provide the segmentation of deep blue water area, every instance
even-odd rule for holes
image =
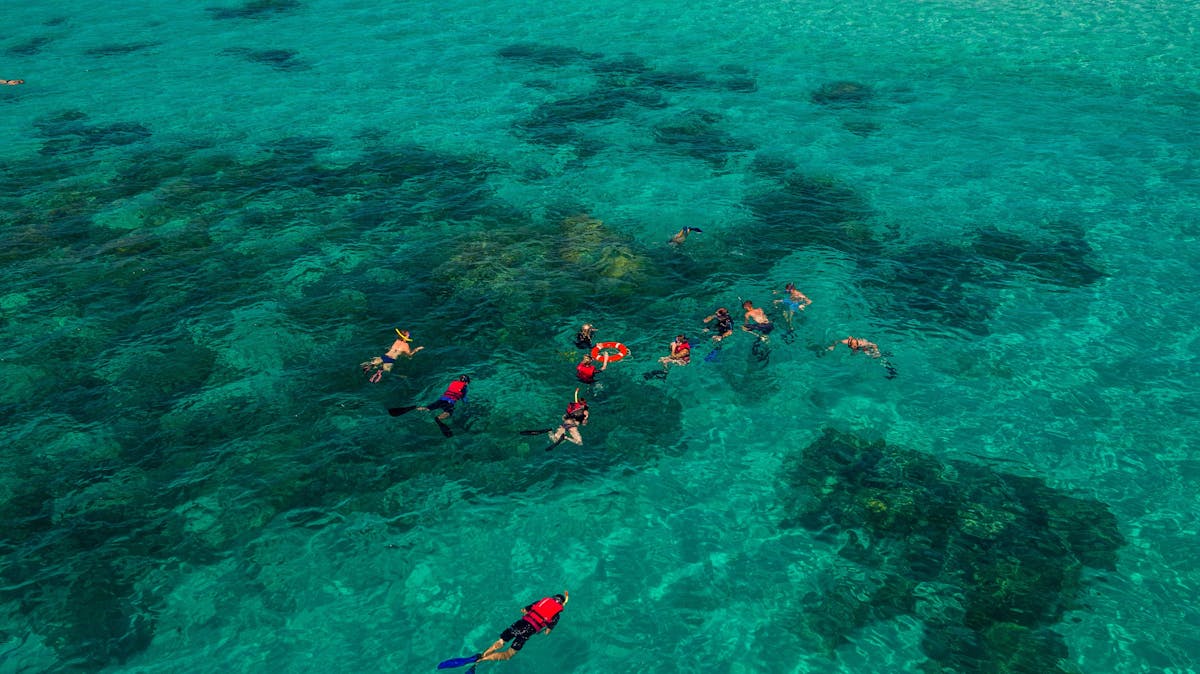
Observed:
[[[33,3],[5,8],[0,59],[0,103],[0,672],[416,672],[485,649],[529,602],[568,588],[572,596],[559,627],[498,668],[514,672],[1192,672],[1200,669],[1198,313],[1200,178],[1200,12],[1190,3],[748,2],[551,3],[216,0],[209,3]],[[572,336],[586,321],[631,352],[581,388]],[[741,322],[744,299],[764,309],[777,328],[764,343],[739,330],[718,346],[701,320],[723,305]],[[582,447],[527,433],[555,426],[578,386],[592,409]],[[425,411],[389,416],[387,409],[429,403],[462,373],[472,380],[444,435]],[[371,384],[358,367],[390,345],[401,327],[424,349]],[[696,347],[690,364],[650,378],[679,333]],[[780,301],[790,280],[813,302],[788,327]],[[830,346],[852,335],[879,344],[881,359]],[[682,227],[698,227],[681,246],[666,243]]]

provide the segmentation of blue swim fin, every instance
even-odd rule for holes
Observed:
[[[476,654],[472,656],[448,659],[438,664],[437,669],[446,669],[459,667],[477,662],[482,656],[482,654]]]

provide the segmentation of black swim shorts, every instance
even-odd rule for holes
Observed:
[[[521,649],[527,640],[538,632],[538,629],[529,622],[523,619],[514,623],[500,635],[500,639],[504,641],[512,640],[512,650],[517,651]]]

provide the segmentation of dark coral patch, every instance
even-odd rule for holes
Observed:
[[[259,19],[292,11],[300,7],[301,3],[297,0],[253,0],[237,7],[216,7],[207,9],[213,19],[221,20],[232,19]]]
[[[84,52],[86,55],[94,57],[104,57],[121,55],[125,55],[159,46],[162,42],[137,42],[139,43],[111,44],[89,49]]]
[[[836,81],[820,85],[810,96],[812,102],[823,105],[837,107],[843,107],[860,106],[869,102],[874,96],[873,90],[867,85],[851,81]]]
[[[987,287],[995,283],[996,277],[969,249],[938,242],[911,246],[890,254],[886,259],[865,261],[861,287],[880,313],[887,315],[898,324],[914,329],[939,330],[946,327],[976,335],[990,334],[989,322],[996,307],[994,293],[987,292]]]
[[[780,176],[770,190],[749,195],[743,202],[764,226],[756,228],[752,242],[756,255],[776,258],[781,254],[808,247],[825,247],[855,256],[875,256],[883,250],[874,233],[863,223],[873,213],[864,197],[854,189],[836,180],[789,171],[790,159],[776,157],[758,157],[751,168],[761,175]]]
[[[40,118],[33,123],[40,136],[47,139],[40,150],[41,154],[50,155],[66,152],[92,152],[103,148],[128,145],[149,138],[151,134],[150,130],[141,124],[133,122],[116,122],[109,124],[90,124],[87,115],[79,111],[66,111]]]
[[[1065,672],[1060,662],[1069,655],[1063,637],[1052,630],[1068,611],[1079,607],[1086,588],[1084,568],[1114,569],[1118,549],[1125,544],[1114,517],[1105,504],[1052,489],[1043,480],[996,472],[989,468],[959,461],[942,461],[925,454],[827,430],[822,437],[788,459],[785,468],[786,525],[847,536],[839,554],[852,563],[835,571],[829,593],[805,596],[805,612],[798,629],[831,648],[846,641],[858,627],[908,613],[920,618],[926,626],[921,649],[939,667],[954,671]]]
[[[673,147],[686,155],[703,160],[714,166],[723,166],[731,154],[753,150],[754,146],[748,142],[738,139],[721,129],[719,125],[723,120],[722,116],[716,113],[702,110],[691,110],[678,114],[654,127],[654,137],[657,143]]]
[[[1027,239],[1014,233],[1002,231],[993,227],[985,228],[978,233],[972,245],[973,250],[982,257],[1005,263],[1013,270],[1033,277],[1039,280],[1067,287],[1079,287],[1093,284],[1104,277],[1105,273],[1094,264],[1095,251],[1086,240],[1084,229],[1072,223],[1055,222],[1049,224],[1031,238]]]
[[[584,51],[577,48],[535,43],[518,43],[501,48],[496,54],[502,58],[526,62],[542,66],[559,67],[600,58],[600,54]]]
[[[288,72],[307,70],[311,68],[310,64],[299,58],[299,52],[293,50],[277,49],[256,50],[240,47],[224,49],[223,54],[238,56],[250,62],[266,65],[277,70]]]
[[[33,56],[39,54],[46,45],[53,42],[53,38],[43,36],[39,36],[18,44],[6,50],[6,55],[23,57],[26,56]]]

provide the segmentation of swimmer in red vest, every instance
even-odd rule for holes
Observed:
[[[589,411],[586,399],[578,398],[578,388],[575,393],[575,398],[573,402],[568,404],[559,427],[548,432],[548,437],[554,443],[545,450],[549,451],[553,449],[565,439],[580,446],[583,444],[579,427],[587,424],[589,417]]]
[[[453,412],[455,404],[465,399],[470,379],[469,375],[461,375],[449,385],[445,392],[435,401],[425,406],[410,406],[389,408],[388,412],[392,416],[401,416],[414,410],[425,411],[441,411],[434,420],[445,437],[452,437],[452,431],[444,422]]]
[[[498,661],[511,659],[523,647],[528,639],[539,632],[549,634],[559,621],[562,612],[569,599],[569,594],[565,589],[563,593],[541,599],[523,608],[523,617],[504,630],[498,639],[480,656],[479,661]],[[500,651],[504,644],[511,641],[510,649]]]
[[[589,384],[595,384],[595,374],[598,371],[595,366],[595,360],[589,355],[584,355],[583,359],[577,366],[577,377],[582,383]],[[601,358],[602,366],[599,371],[605,370],[609,361],[609,356],[606,352]]]

